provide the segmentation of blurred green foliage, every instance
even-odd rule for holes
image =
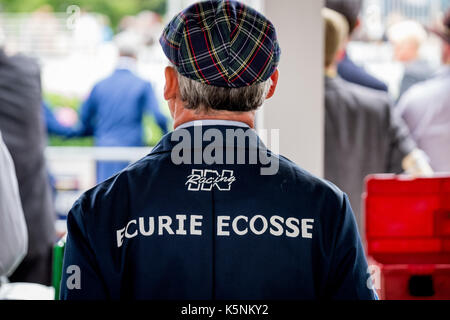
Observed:
[[[163,135],[163,132],[156,122],[154,117],[144,113],[143,121],[144,135],[144,143],[149,146],[155,146],[161,139]],[[168,129],[170,132],[173,128],[173,121],[171,117],[168,105],[166,101],[163,101],[160,105],[160,109],[163,114],[167,116],[168,122]]]
[[[44,95],[44,100],[48,103],[50,108],[55,112],[59,108],[64,107],[68,107],[78,112],[78,110],[81,105],[82,101],[75,97],[68,97],[63,95],[46,92]],[[144,115],[143,121],[144,133],[144,142],[146,145],[153,146],[161,139],[163,133],[152,116]],[[49,135],[49,146],[93,146],[94,142],[92,137],[88,137],[68,139],[63,138],[53,135]],[[167,107],[163,106],[162,111],[168,116]]]
[[[144,115],[143,119],[144,135],[144,143],[147,145],[152,146],[156,145],[161,138],[163,134],[162,130],[160,128],[157,124],[154,118],[154,117],[148,115]]]
[[[67,7],[73,5],[77,5],[82,9],[92,12],[100,13],[108,16],[111,22],[111,25],[115,31],[118,24],[123,17],[127,15],[134,15],[144,10],[148,10],[153,11],[161,15],[165,14],[167,6],[167,0],[0,0],[0,10],[3,12],[32,12],[40,8],[45,5],[49,5],[55,12],[66,12]]]
[[[57,107],[68,107],[76,111],[77,111],[79,107],[81,102],[78,98],[74,97],[68,97],[63,95],[51,93],[49,92],[45,92],[44,95],[44,100],[48,102],[50,104],[50,108],[54,109]]]

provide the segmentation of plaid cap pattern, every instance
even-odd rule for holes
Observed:
[[[275,29],[271,22],[255,10],[237,1],[225,0],[211,0],[193,4],[175,16],[165,28],[160,39],[160,43],[165,54],[176,67],[179,73],[186,77],[212,86],[236,88],[247,86],[267,80],[276,70],[280,57],[280,50]]]

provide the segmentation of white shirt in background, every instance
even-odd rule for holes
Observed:
[[[22,208],[16,176],[13,161],[4,143],[0,131],[0,277],[10,275],[18,266],[26,254],[28,246],[28,237],[26,224]]]

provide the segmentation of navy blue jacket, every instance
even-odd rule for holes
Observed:
[[[332,184],[311,175],[284,157],[265,152],[279,160],[279,171],[273,175],[261,175],[262,164],[174,164],[171,154],[177,144],[171,133],[165,136],[149,155],[87,192],[75,203],[68,216],[68,234],[61,287],[61,299],[374,299],[374,292],[367,287],[367,264],[348,197]],[[203,130],[214,128],[225,134],[226,129],[237,130],[236,126],[202,126]],[[211,142],[203,142],[202,147],[191,153],[191,159],[205,151]],[[238,147],[231,148],[227,141],[224,149],[224,158],[230,151],[237,155]],[[243,149],[247,157],[255,145],[248,141]],[[246,128],[250,137],[260,143],[254,131]],[[81,271],[77,288],[76,281],[74,267]],[[189,126],[186,130],[193,134],[194,128]]]
[[[338,74],[345,80],[349,82],[357,84],[370,88],[383,91],[388,91],[387,85],[378,79],[366,72],[362,67],[358,66],[349,58],[347,54],[345,54],[344,58],[338,65]]]

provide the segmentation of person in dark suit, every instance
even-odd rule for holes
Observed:
[[[423,152],[419,151],[411,137],[408,129],[400,117],[393,115],[393,103],[387,93],[372,89],[345,81],[336,73],[339,51],[344,49],[348,25],[343,15],[329,9],[323,9],[323,14],[325,18],[325,128],[325,178],[334,183],[349,195],[351,204],[361,228],[361,196],[363,191],[364,179],[368,174],[377,173],[400,173],[404,170],[414,174],[426,174],[431,173],[431,169],[424,159]]]
[[[386,84],[370,74],[362,67],[355,64],[348,55],[346,51],[343,54],[343,58],[339,63],[337,67],[337,71],[341,78],[349,82],[357,84],[374,89],[387,92],[388,88]],[[347,21],[349,26],[348,33],[348,38],[350,38],[356,28],[359,26],[360,22],[358,17],[362,4],[362,0],[326,0],[325,4],[327,8],[334,10],[343,15]]]
[[[199,300],[214,299],[376,299],[370,283],[367,263],[347,196],[332,184],[315,177],[284,157],[275,155],[265,147],[254,129],[256,109],[275,93],[278,77],[279,47],[274,26],[261,14],[238,1],[209,1],[196,3],[177,14],[165,29],[159,42],[172,65],[165,69],[166,84],[164,94],[173,118],[175,130],[164,136],[150,154],[82,195],[74,205],[68,216],[68,235],[64,261],[61,294],[62,299],[179,299]]]
[[[4,51],[0,49],[0,129],[5,143],[12,157],[16,171],[21,201],[28,229],[28,254],[10,278],[11,282],[32,282],[47,285],[51,285],[51,264],[52,244],[55,239],[54,221],[55,217],[44,156],[44,149],[46,145],[46,136],[42,120],[41,109],[42,98],[41,93],[40,70],[35,61],[22,55],[8,56]]]

